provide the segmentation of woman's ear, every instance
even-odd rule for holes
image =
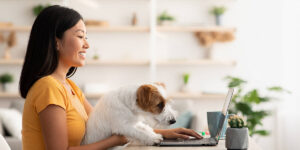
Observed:
[[[58,51],[61,49],[61,40],[57,38],[55,38],[56,48]]]

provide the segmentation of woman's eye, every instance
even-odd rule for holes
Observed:
[[[81,39],[85,38],[83,39],[87,40],[89,38],[82,36],[77,36]]]

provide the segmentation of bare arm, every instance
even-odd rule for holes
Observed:
[[[106,149],[110,147],[121,145],[122,145],[128,142],[127,141],[125,137],[115,135],[101,141],[92,144],[81,146],[73,147],[69,147],[68,144],[67,126],[65,110],[59,106],[55,105],[48,105],[44,110],[39,113],[39,117],[41,125],[42,132],[44,139],[45,145],[47,150],[93,150]]]

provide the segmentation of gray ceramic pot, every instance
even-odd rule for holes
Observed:
[[[226,148],[229,150],[234,150],[238,149],[243,150],[247,150],[248,146],[248,128],[227,128],[226,133]]]

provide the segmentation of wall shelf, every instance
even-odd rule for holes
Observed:
[[[0,59],[0,65],[22,65],[24,60],[22,59],[7,59],[9,60],[4,59]]]
[[[3,98],[12,99],[16,99],[14,98],[18,99],[22,97],[18,94],[20,93],[10,93],[6,92],[8,93],[4,92],[0,92],[0,99],[5,99]]]
[[[236,62],[235,61],[227,60],[214,60],[204,59],[201,59],[197,60],[160,60],[156,62],[156,65],[160,66],[177,65],[222,65],[235,66],[236,64]],[[87,65],[107,66],[146,66],[150,65],[150,61],[148,60],[87,60]],[[23,59],[11,59],[7,60],[3,59],[0,59],[0,65],[22,65],[23,63]]]
[[[202,32],[232,32],[236,31],[236,29],[232,27],[226,27],[210,26],[158,26],[157,29],[157,31],[164,32]]]
[[[131,26],[123,26],[107,27],[89,26],[87,26],[87,32],[150,32],[150,28],[149,27]],[[0,26],[0,31],[12,31],[25,32],[29,32],[31,30],[31,26]]]
[[[169,93],[169,97],[173,99],[191,99],[195,100],[210,99],[223,99],[227,96],[224,94],[216,94],[200,93],[202,92],[196,93],[187,93],[177,92],[175,93]]]
[[[139,66],[148,65],[150,64],[149,61],[137,60],[87,60],[87,65],[108,65],[115,66],[113,65],[122,66],[130,66],[135,65]],[[23,63],[23,59],[11,59],[7,60],[3,59],[0,59],[0,65],[22,65]]]
[[[195,100],[210,99],[223,99],[227,96],[224,94],[212,94],[194,93],[184,93],[176,92],[174,93],[169,93],[169,97],[173,99],[191,99]],[[0,92],[0,99],[6,99],[4,98],[11,99],[19,99],[22,97],[17,93],[6,93]],[[101,98],[102,95],[103,97],[103,94],[85,94],[86,98],[89,99],[96,99]]]
[[[162,32],[205,32],[213,32],[211,31],[218,32],[223,32],[227,31],[228,32],[232,32],[236,31],[236,28],[232,27],[227,27],[209,26],[157,26],[156,29],[157,31]],[[144,26],[110,26],[106,27],[92,26],[87,26],[87,32],[150,32],[150,27]],[[31,26],[9,26],[3,27],[5,26],[0,26],[0,31],[13,31],[24,32],[28,32],[31,30]]]
[[[149,61],[139,60],[87,60],[87,65],[95,65],[112,66],[146,66],[150,64],[150,62]]]
[[[235,66],[236,64],[236,62],[231,60],[220,60],[206,59],[202,59],[196,60],[196,59],[194,60],[163,60],[157,61],[157,65],[161,66],[176,65],[222,65]]]
[[[150,32],[150,28],[148,27],[131,26],[127,26],[111,27],[103,27],[91,26],[87,26],[87,32]]]

